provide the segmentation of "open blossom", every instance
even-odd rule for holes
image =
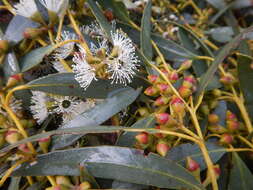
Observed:
[[[37,121],[40,124],[48,117],[49,113],[48,107],[47,104],[49,102],[49,98],[47,94],[43,92],[38,91],[34,91],[32,92],[33,96],[31,98],[31,104],[30,109],[33,115],[33,116]]]
[[[62,17],[66,10],[68,6],[69,1],[67,0],[39,0],[42,5],[50,11],[55,13],[60,17]]]
[[[83,89],[86,90],[92,81],[97,79],[96,78],[95,69],[90,66],[87,62],[85,56],[85,51],[84,49],[80,47],[80,52],[76,53],[75,54],[73,58],[73,62],[75,63],[73,66],[73,71],[75,74],[75,78],[78,82]]]
[[[14,10],[16,14],[23,16],[28,18],[34,16],[35,13],[39,11],[38,10],[35,2],[33,1],[35,0],[20,0],[20,2],[18,4],[14,5]]]
[[[68,43],[56,49],[54,53],[54,58],[57,59],[64,59],[68,57],[72,52],[74,48],[75,42],[71,42],[69,43]],[[76,34],[72,33],[68,31],[63,31],[61,34],[61,38],[56,41],[61,42],[69,40],[73,40],[77,39],[77,38]]]
[[[95,101],[91,99],[87,99],[85,102],[80,99],[76,97],[70,96],[54,96],[54,100],[53,107],[54,107],[53,112],[58,114],[62,115],[63,123],[64,124],[73,119],[78,115],[95,106]]]
[[[125,33],[124,33],[120,30],[116,30],[115,32],[111,32],[113,47],[112,51],[108,58],[107,57],[106,63],[108,67],[107,72],[111,74],[110,78],[112,79],[112,83],[121,83],[125,85],[131,82],[133,77],[138,69],[137,70],[139,60],[137,58],[135,54],[135,48],[133,43],[130,38],[127,37]]]

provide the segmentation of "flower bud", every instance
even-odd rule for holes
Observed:
[[[169,75],[169,80],[173,83],[175,83],[179,78],[178,73],[176,71],[172,71]]]
[[[9,47],[9,42],[6,40],[0,40],[0,55],[6,53],[8,51]]]
[[[196,86],[196,80],[193,75],[190,75],[185,77],[183,82],[182,85],[183,86],[190,88],[192,88],[195,84]]]
[[[166,69],[162,68],[161,70],[164,75],[169,79],[170,75]]]
[[[144,92],[144,94],[146,94],[148,96],[156,96],[158,94],[158,90],[153,86],[151,86],[147,88]]]
[[[202,104],[200,107],[200,111],[205,115],[209,115],[210,111],[208,105],[206,104]]]
[[[16,85],[20,82],[21,82],[23,78],[23,74],[21,73],[19,74],[17,74],[10,76],[8,80],[6,85],[7,87],[11,87]]]
[[[140,116],[144,117],[145,116],[149,115],[149,112],[147,108],[146,107],[142,107],[138,109],[137,112],[138,114],[139,112]]]
[[[217,89],[213,89],[215,90],[212,90],[212,94],[216,97],[220,97],[222,95],[221,90]]]
[[[183,62],[180,67],[178,71],[183,71],[189,69],[192,65],[192,60],[187,60]]]
[[[183,102],[180,98],[174,96],[173,98],[172,96],[171,105],[171,106],[173,110],[175,113],[175,114],[183,116],[185,115],[185,106]]]
[[[149,82],[153,84],[158,83],[156,82],[161,82],[161,79],[160,81],[159,76],[155,75],[149,75],[148,78]]]
[[[48,152],[48,148],[50,144],[51,140],[51,138],[49,137],[45,137],[47,138],[42,138],[38,140],[40,148],[41,148],[44,153],[47,153]]]
[[[13,144],[20,140],[21,139],[21,135],[19,133],[17,129],[13,128],[9,128],[9,129],[5,135],[5,139],[9,144]]]
[[[236,81],[236,80],[232,74],[228,73],[225,74],[227,75],[225,75],[220,78],[220,82],[224,84],[225,85],[231,85],[235,83]]]
[[[179,93],[182,98],[187,98],[191,96],[192,94],[192,90],[191,92],[190,88],[183,86],[181,86],[178,90]]]
[[[235,114],[228,110],[226,113],[226,119],[228,120],[232,120],[237,121],[237,118]]]
[[[26,153],[31,153],[31,152],[27,145],[26,144],[22,144],[18,146],[18,149],[23,152]]]
[[[68,177],[64,176],[56,176],[56,181],[57,185],[59,185],[72,186],[72,185]]]
[[[159,153],[161,156],[165,157],[163,156],[166,156],[167,152],[170,150],[170,146],[168,146],[166,142],[162,141],[159,141],[156,146],[156,150],[158,154]]]
[[[227,133],[223,133],[225,134],[222,134],[220,140],[219,141],[221,144],[228,145],[232,144],[234,139],[232,135]]]
[[[139,133],[139,134],[135,136],[135,139],[141,144],[148,144],[149,142],[149,134],[145,132],[143,132]]]
[[[208,117],[208,122],[212,124],[217,124],[219,121],[219,116],[215,114],[209,114]]]
[[[26,39],[33,39],[39,36],[47,31],[47,29],[45,28],[26,28],[24,32],[23,33],[23,37]]]
[[[186,167],[189,172],[191,172],[191,173],[194,177],[200,181],[200,165],[194,160],[190,157],[188,156],[186,159]]]
[[[171,94],[172,92],[172,91],[168,84],[160,83],[156,85],[158,86],[157,87],[161,93],[166,94]]]
[[[227,132],[227,129],[223,127],[220,125],[217,124],[215,125],[208,126],[208,130],[209,130],[213,133],[222,134]]]
[[[216,108],[218,104],[218,101],[216,100],[211,100],[209,103],[209,108],[212,109]]]
[[[91,189],[91,184],[89,182],[85,181],[86,182],[83,182],[79,185],[78,190],[86,190]]]
[[[168,103],[170,99],[167,97],[161,96],[157,98],[154,103],[155,106],[160,106],[168,104]]]
[[[156,120],[157,123],[161,125],[167,125],[171,126],[176,124],[177,123],[175,119],[167,113],[157,113],[159,114],[155,114]]]
[[[228,120],[226,121],[226,125],[228,129],[230,132],[234,132],[239,130],[239,122],[238,121]]]

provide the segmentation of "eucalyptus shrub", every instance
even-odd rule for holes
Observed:
[[[1,0],[0,5],[1,22],[0,27],[0,119],[1,173],[0,188],[16,190],[22,189],[71,190],[102,189],[177,189],[198,190],[211,189],[215,190],[236,189],[252,190],[253,186],[251,169],[253,156],[252,119],[253,113],[252,40],[250,1],[209,1],[124,0],[120,1],[112,0],[21,0],[17,1]]]

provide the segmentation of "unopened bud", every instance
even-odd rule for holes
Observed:
[[[196,86],[196,80],[193,75],[190,75],[185,77],[183,82],[182,85],[183,86],[190,88],[192,88],[195,84]]]
[[[237,121],[237,118],[235,114],[228,110],[226,113],[226,119],[229,120]]]
[[[151,86],[147,88],[144,92],[146,95],[151,96],[156,96],[158,93],[158,91],[155,87]]]
[[[234,139],[232,135],[227,133],[225,133],[221,135],[221,137],[219,141],[220,143],[225,145],[229,145],[233,143],[233,139]]]
[[[219,116],[216,114],[212,114],[208,115],[208,122],[212,124],[217,124],[219,121]]]
[[[183,116],[185,115],[185,106],[182,100],[178,97],[176,97],[174,96],[171,101],[171,106],[173,110],[175,113],[175,114]]]
[[[156,150],[158,154],[159,153],[161,156],[165,157],[163,156],[166,156],[167,152],[170,150],[170,146],[168,146],[166,142],[162,141],[159,141],[156,146]]]
[[[162,125],[166,125],[171,126],[176,125],[177,122],[176,121],[172,116],[167,113],[157,113],[159,114],[155,114],[156,120],[158,124]]]
[[[139,115],[143,117],[149,115],[149,112],[147,108],[146,107],[142,107],[138,109],[137,112],[138,114],[139,112]]]
[[[23,37],[26,39],[33,39],[39,36],[47,31],[47,29],[45,28],[26,28],[24,32],[23,33]]]
[[[215,90],[212,90],[212,94],[216,97],[220,97],[222,94],[221,90],[217,89],[213,89]]]
[[[173,83],[175,83],[179,78],[178,73],[176,71],[172,71],[169,75],[169,80]]]
[[[18,146],[18,149],[23,152],[26,153],[31,153],[31,152],[27,145],[26,144],[22,144]]]
[[[23,74],[19,73],[21,74],[17,74],[10,76],[8,80],[6,85],[7,87],[11,87],[16,85],[21,82],[23,78]]]
[[[210,111],[208,105],[206,104],[202,104],[200,107],[200,111],[205,115],[209,115]]]
[[[192,94],[192,92],[190,88],[183,86],[181,86],[178,90],[179,93],[182,98],[187,98],[191,96]]]
[[[172,93],[172,91],[168,84],[160,83],[158,85],[157,83],[157,88],[158,88],[160,92],[167,95]]]
[[[86,182],[83,182],[79,185],[78,190],[86,190],[91,189],[91,184],[89,182],[85,181]]]
[[[236,81],[236,80],[233,75],[232,75],[229,73],[227,73],[227,74],[223,76],[220,78],[220,82],[224,84],[225,85],[231,85],[235,83]]]
[[[228,129],[230,132],[234,132],[239,130],[239,126],[240,126],[238,121],[231,120],[227,120],[226,123],[226,125]]]
[[[149,82],[153,84],[159,82],[161,82],[159,78],[159,76],[155,75],[149,75],[148,78]]]
[[[59,185],[72,186],[72,185],[68,177],[64,176],[56,176],[56,183]]]
[[[143,132],[139,133],[139,134],[135,136],[136,140],[141,144],[148,144],[149,142],[149,137],[148,133],[144,132]]]
[[[209,103],[209,108],[212,109],[216,108],[218,104],[218,101],[216,100],[211,100]]]
[[[192,60],[187,60],[185,61],[181,64],[181,65],[179,69],[179,71],[183,71],[189,69],[192,65]]]
[[[209,130],[213,133],[222,134],[227,132],[228,130],[220,125],[217,124],[215,125],[208,126],[208,130]]]
[[[195,171],[199,169],[200,169],[200,165],[190,157],[187,157],[186,160],[186,168],[191,172]]]
[[[160,106],[168,104],[168,103],[170,99],[167,97],[161,96],[157,98],[154,103],[155,106]]]
[[[5,135],[5,139],[9,144],[13,144],[20,140],[21,138],[21,136],[17,129],[13,128],[10,128]]]
[[[6,40],[0,40],[0,55],[6,53],[8,51],[9,47],[9,42]]]

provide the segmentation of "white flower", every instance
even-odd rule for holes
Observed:
[[[39,0],[42,5],[49,10],[49,11],[54,12],[60,17],[62,17],[66,10],[68,6],[69,1],[67,0]]]
[[[62,115],[63,123],[64,124],[73,119],[78,115],[95,106],[95,101],[91,99],[87,99],[86,102],[85,102],[80,99],[76,97],[68,96],[54,96],[54,102],[53,106],[55,107],[53,110],[54,113],[60,114]]]
[[[80,48],[80,52],[76,53],[75,54],[73,58],[73,62],[75,63],[73,66],[73,71],[75,74],[75,79],[79,82],[80,86],[86,90],[87,88],[93,80],[96,80],[96,75],[94,71],[96,70],[90,66],[87,62],[85,56],[85,50],[82,48]]]
[[[169,19],[176,21],[178,20],[178,17],[174,14],[170,14],[169,17]]]
[[[14,10],[16,14],[23,16],[28,18],[34,16],[35,13],[39,11],[38,10],[35,2],[33,1],[35,0],[20,0],[20,2],[18,4],[14,5]]]
[[[71,42],[69,43],[68,43],[56,49],[54,53],[54,57],[57,59],[64,59],[68,57],[72,52],[74,48],[75,42]],[[61,34],[61,38],[57,40],[59,41],[57,42],[62,42],[64,41],[77,39],[77,38],[76,34],[72,33],[68,31],[63,31]]]
[[[103,49],[107,55],[109,52],[108,40],[106,39],[101,40],[103,41],[99,41],[97,45],[91,42],[91,45],[90,50],[93,55],[96,56],[99,51]]]
[[[48,117],[49,113],[47,105],[48,101],[49,103],[49,98],[47,94],[43,92],[37,91],[33,91],[32,93],[33,95],[31,99],[31,104],[30,109],[33,115],[33,116],[37,121],[40,124]]]
[[[125,85],[131,82],[133,77],[138,69],[137,70],[139,60],[137,58],[135,54],[135,48],[133,43],[130,38],[127,37],[126,34],[119,30],[116,30],[116,32],[111,32],[113,47],[111,55],[107,58],[106,63],[108,67],[107,72],[111,74],[112,83],[121,83]]]
[[[53,61],[52,64],[54,68],[55,69],[60,73],[64,73],[69,72],[69,71],[65,69],[63,65],[58,61]]]

